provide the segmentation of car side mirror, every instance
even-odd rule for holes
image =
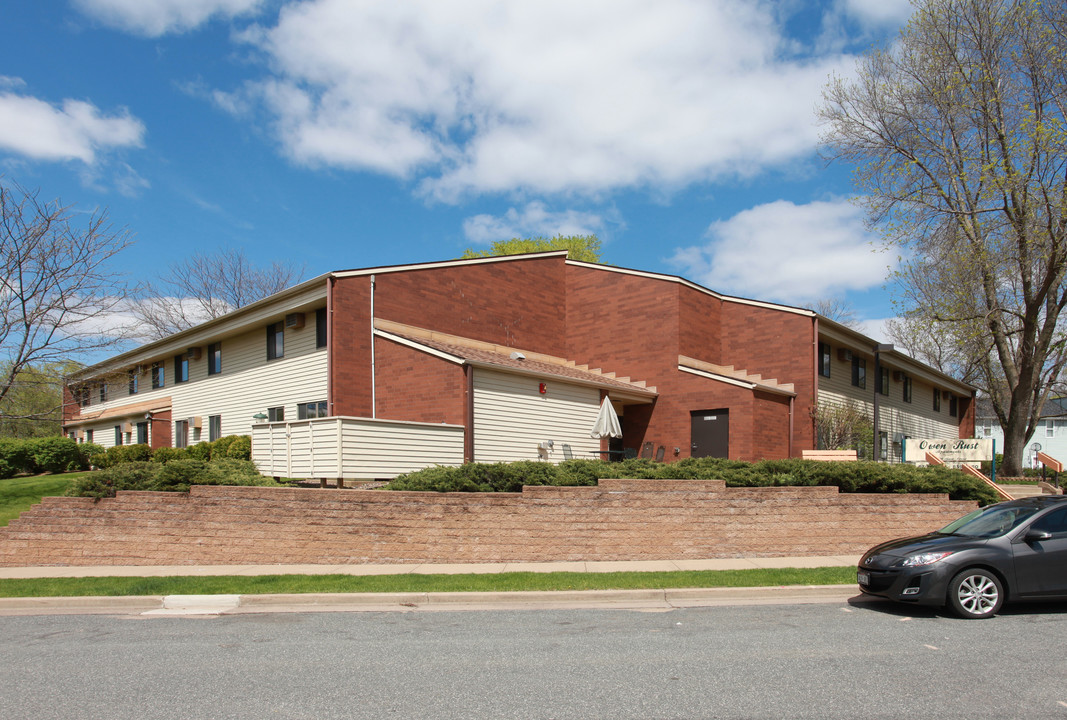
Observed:
[[[1053,536],[1050,532],[1038,530],[1029,530],[1024,537],[1024,541],[1028,543],[1050,540]]]

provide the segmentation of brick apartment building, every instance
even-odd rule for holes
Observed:
[[[226,315],[92,366],[70,380],[65,432],[105,446],[133,442],[180,446],[232,434],[253,434],[254,457],[264,474],[300,477],[386,477],[431,464],[622,455],[648,449],[665,460],[711,455],[742,459],[787,458],[816,447],[815,408],[851,402],[877,419],[875,451],[881,459],[895,460],[904,437],[973,437],[975,390],[876,341],[808,310],[722,295],[679,277],[568,260],[565,251],[332,272]],[[594,439],[589,435],[605,398],[618,414],[623,433],[620,439]]]

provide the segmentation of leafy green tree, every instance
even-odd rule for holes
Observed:
[[[485,251],[468,248],[462,255],[462,259],[511,255],[558,250],[567,250],[570,259],[600,264],[602,256],[601,241],[594,235],[584,235],[562,236],[548,238],[541,236],[523,239],[515,238],[504,241],[496,241]]]
[[[0,401],[0,438],[32,438],[54,436],[61,432],[63,395],[62,391],[64,379],[79,367],[75,362],[58,362],[27,366],[13,375],[8,392]],[[5,368],[0,366],[0,376],[8,376]]]
[[[856,183],[870,220],[904,259],[897,279],[906,316],[932,333],[955,338],[976,353],[980,389],[988,393],[1005,435],[1004,473],[1019,473],[1027,438],[1032,434],[1049,391],[1067,360],[1067,343],[1060,318],[1067,301],[1067,148],[1067,0],[915,0],[915,14],[894,45],[867,53],[852,76],[831,79],[820,112],[832,156],[856,164]]]

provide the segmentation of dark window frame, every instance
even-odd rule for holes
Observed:
[[[304,403],[297,404],[298,416],[298,420],[313,419],[328,417],[327,410],[327,400]]]
[[[189,382],[189,358],[187,352],[174,356],[174,384],[179,384]]]
[[[831,378],[832,349],[829,343],[824,343],[820,342],[818,346],[819,350],[819,373],[820,377]]]
[[[934,388],[933,401],[933,412],[941,412],[941,392],[938,388]]]
[[[949,402],[949,413],[951,417],[957,417],[958,409],[958,402],[957,398],[954,394],[950,395]]]
[[[157,362],[153,364],[151,371],[152,379],[151,385],[153,389],[165,388],[165,365],[161,362]]]
[[[221,346],[221,342],[212,343],[207,346],[207,372],[209,376],[222,373]]]
[[[128,374],[128,395],[136,395],[139,391],[139,373],[135,370],[130,370]]]
[[[213,442],[222,437],[221,428],[221,415],[213,415],[208,417],[209,431],[209,441]]]
[[[890,375],[888,367],[879,367],[879,376],[877,379],[877,389],[878,393],[884,396],[889,396]]]
[[[316,349],[326,347],[328,338],[327,313],[326,308],[321,308],[315,311],[316,323]]]
[[[114,438],[116,447],[123,445],[123,440],[122,425],[115,425],[114,428],[115,438]]]
[[[189,437],[189,427],[190,423],[186,420],[176,420],[174,423],[174,447],[179,448],[184,448],[188,447]]]
[[[280,422],[284,421],[284,406],[274,407],[268,408],[268,422]]]
[[[912,403],[913,399],[913,392],[912,379],[908,376],[903,377],[903,401],[907,403]]]
[[[866,389],[866,360],[853,354],[852,363],[852,367],[851,382],[852,386],[862,389]]]
[[[108,401],[109,392],[108,383],[104,382],[99,385],[98,390],[99,402],[104,403]]]
[[[270,324],[266,327],[267,361],[284,358],[284,322],[279,321],[275,323]]]

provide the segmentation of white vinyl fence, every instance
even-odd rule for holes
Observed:
[[[331,479],[390,479],[404,473],[436,465],[458,466],[464,462],[464,430],[463,426],[383,420],[340,416],[305,420],[255,424],[252,429],[252,458],[263,475],[277,477]]]

